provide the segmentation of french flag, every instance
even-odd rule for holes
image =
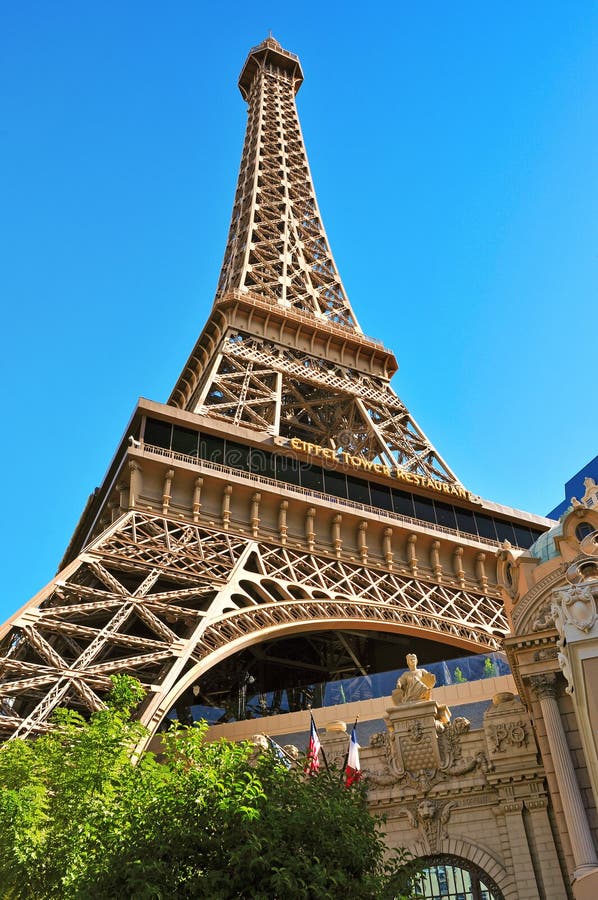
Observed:
[[[311,775],[317,774],[320,769],[319,752],[320,754],[320,741],[313,717],[311,717],[311,722],[309,742],[306,757],[305,773]]]
[[[359,757],[359,745],[357,741],[355,727],[353,727],[351,735],[345,770],[345,786],[348,787],[357,782],[361,776],[361,769]]]

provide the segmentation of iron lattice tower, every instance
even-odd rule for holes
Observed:
[[[496,649],[508,625],[496,582],[495,551],[501,538],[525,547],[546,524],[543,520],[480,500],[464,489],[389,385],[398,364],[391,352],[361,332],[335,265],[316,200],[294,99],[303,77],[299,59],[270,38],[250,52],[238,82],[248,106],[248,123],[229,234],[214,307],[166,405],[140,400],[102,485],[91,497],[68,548],[59,574],[3,627],[0,654],[0,729],[4,738],[44,731],[54,707],[67,704],[87,711],[100,708],[114,672],[134,673],[149,689],[139,717],[155,732],[167,712],[217,665],[276,636],[321,631],[406,634],[475,652]]]

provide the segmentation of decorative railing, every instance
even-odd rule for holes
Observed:
[[[385,519],[428,529],[488,546],[501,547],[500,541],[489,538],[481,538],[471,533],[436,524],[355,501],[307,488],[284,481],[273,479],[263,475],[234,468],[232,470],[236,476],[255,484],[269,487],[280,490],[281,486],[294,493],[319,501],[325,500],[329,505],[340,506],[375,514]],[[210,470],[225,475],[231,474],[231,467],[180,452],[141,442],[140,448],[148,453],[179,461],[197,468]]]

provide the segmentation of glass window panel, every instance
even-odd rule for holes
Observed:
[[[257,475],[261,475],[265,478],[276,478],[276,467],[273,454],[258,447],[251,447],[251,456],[249,460],[249,471],[253,472]]]
[[[465,867],[453,864],[439,862],[437,865],[433,865],[426,869],[418,883],[417,896],[424,900],[481,900],[497,900],[497,897],[478,876]]]
[[[275,460],[276,464],[276,479],[297,485],[300,485],[300,463],[298,459],[285,456],[277,456]]]
[[[392,488],[392,496],[394,511],[399,514],[414,517],[415,514],[413,502],[413,495],[407,492]]]
[[[374,504],[374,500],[370,501],[370,486],[367,481],[349,476],[347,477],[348,491],[348,498],[353,501],[369,505],[371,501]],[[376,487],[373,484],[372,488]]]
[[[434,501],[436,510],[436,519],[438,524],[447,527],[455,529],[457,527],[454,507],[450,504],[437,500]]]
[[[224,440],[204,434],[200,436],[199,452],[201,458],[213,463],[223,464],[224,458]]]
[[[326,492],[338,497],[347,498],[347,483],[345,473],[324,469],[324,480]]]
[[[529,528],[515,524],[513,526],[515,534],[516,544],[519,547],[526,549],[530,547],[533,540],[533,535]]]
[[[503,520],[495,519],[495,526],[498,538],[500,541],[507,540],[511,543],[515,543],[515,536],[512,524],[509,522]]]
[[[323,471],[321,467],[303,463],[301,467],[301,485],[306,488],[311,490],[324,491],[324,486]]]
[[[457,523],[458,530],[474,535],[477,535],[477,530],[474,515],[472,511],[455,507],[455,511]]]
[[[198,450],[199,432],[176,425],[173,426],[172,445],[172,449],[178,452],[193,456],[198,456]]]
[[[390,488],[379,484],[371,483],[370,486],[371,504],[378,508],[393,511],[393,502]]]
[[[480,537],[496,540],[496,533],[493,519],[489,516],[484,515],[476,512],[475,515],[478,531]]]
[[[226,440],[225,445],[225,464],[232,468],[244,471],[249,471],[249,460],[250,448],[246,446],[232,441]]]
[[[436,522],[435,515],[434,504],[433,500],[425,497],[414,496],[415,517],[419,519],[430,522]]]
[[[144,441],[148,444],[168,449],[170,449],[172,427],[170,423],[159,420],[148,418],[145,426]]]

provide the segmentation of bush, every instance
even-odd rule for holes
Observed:
[[[197,898],[299,899],[405,897],[410,872],[401,853],[388,862],[380,821],[369,814],[363,784],[346,789],[336,772],[304,777],[302,765],[289,771],[269,752],[257,753],[252,743],[205,742],[206,723],[188,727],[175,726],[164,734],[164,759],[145,752],[134,764],[131,754],[146,732],[131,716],[142,695],[139,683],[125,675],[113,678],[114,687],[106,710],[94,713],[87,722],[78,713],[62,709],[56,713],[54,730],[34,740],[9,742],[0,750],[0,883],[10,900],[87,900]]]

